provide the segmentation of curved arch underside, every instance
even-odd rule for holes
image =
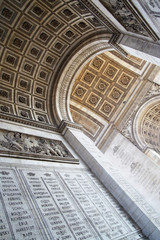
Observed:
[[[1,61],[0,65],[1,69],[0,104],[1,117],[7,119],[21,122],[32,125],[47,127],[49,125],[57,125],[50,111],[51,109],[49,104],[55,82],[63,68],[72,56],[89,41],[91,42],[93,37],[99,39],[99,35],[110,31],[99,22],[92,13],[87,10],[79,1],[49,1],[30,1],[3,1],[0,13],[0,23]]]
[[[134,124],[134,135],[136,140],[141,147],[142,145],[142,148],[147,148],[152,149],[158,153],[160,154],[160,100],[159,96],[155,96],[157,97],[153,97],[143,104],[137,113],[135,117]]]
[[[57,119],[57,123],[59,123],[59,125],[62,120],[67,120],[72,121],[72,119],[69,108],[70,96],[74,82],[78,73],[80,73],[80,72],[87,62],[95,56],[107,50],[110,50],[111,48],[108,43],[107,38],[109,39],[109,35],[102,35],[102,40],[101,37],[98,41],[94,39],[91,39],[90,43],[89,43],[84,47],[77,52],[70,60],[65,67],[58,81],[56,88],[54,88],[55,92],[53,92],[53,96],[56,96],[52,98],[52,104],[57,111],[55,115],[55,119]]]

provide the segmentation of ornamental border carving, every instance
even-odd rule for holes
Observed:
[[[32,120],[25,119],[15,116],[11,115],[7,114],[9,115],[1,113],[0,118],[1,119],[2,119],[18,123],[27,125],[32,126],[38,128],[45,129],[56,132],[60,132],[59,131],[56,126],[48,124],[42,123],[42,124],[36,121]]]

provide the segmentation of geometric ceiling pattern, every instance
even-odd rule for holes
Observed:
[[[120,34],[120,32],[116,25],[104,14],[96,8],[92,1],[74,0],[3,0],[1,4],[0,13],[0,117],[7,119],[50,129],[57,125],[52,117],[52,107],[50,103],[54,85],[60,72],[68,61],[84,43],[93,37],[103,33]],[[143,69],[146,62],[131,56],[125,58],[115,51],[111,51],[112,59],[104,53],[91,60],[82,70],[77,78],[72,90],[71,99],[71,112],[74,120],[82,121],[82,125],[88,130],[95,139],[104,127],[104,122],[108,123],[114,119],[120,108],[124,104],[131,93],[136,80],[139,75],[131,70],[134,67],[139,70]],[[143,26],[143,21],[136,20],[136,14],[126,11],[128,8],[127,1],[101,1],[106,2],[108,9],[111,13],[127,31],[151,37],[147,28]],[[130,69],[120,65],[119,61],[114,61],[114,57],[119,59],[132,66]],[[83,111],[83,107],[89,109],[89,113]],[[82,107],[76,109],[76,103]],[[95,113],[90,116],[90,112]],[[100,116],[96,120],[95,116]],[[150,134],[149,129],[146,134]],[[120,6],[124,6],[122,10]]]
[[[49,108],[48,104],[49,87],[52,81],[54,81],[54,76],[63,59],[69,52],[72,47],[83,38],[95,33],[99,30],[104,30],[104,26],[78,1],[54,0],[45,0],[41,1],[35,0],[21,0],[17,1],[7,0],[2,2],[0,13],[0,51],[1,55],[0,74],[0,111],[4,116],[4,114],[47,124],[54,124],[53,120],[49,118]]]
[[[146,146],[150,148],[155,150],[156,152],[160,153],[160,103],[156,103],[158,104],[155,104],[147,110],[143,116],[142,121],[140,125],[141,131],[141,137],[146,144]]]
[[[88,63],[83,69],[77,78],[73,87],[71,96],[71,100],[89,109],[103,118],[108,122],[110,121],[125,99],[130,93],[130,91],[136,81],[138,74],[119,64],[109,57],[103,53],[97,56]]]

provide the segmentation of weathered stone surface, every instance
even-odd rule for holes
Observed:
[[[87,171],[63,169],[46,170],[37,170],[28,168],[24,169],[18,168],[2,168],[0,170],[0,205],[1,209],[0,226],[0,239],[11,239],[70,239],[75,240],[86,239],[90,240],[111,239],[120,239],[123,237],[128,240],[132,240],[145,239],[137,226],[132,221],[116,201],[97,179],[94,175]]]

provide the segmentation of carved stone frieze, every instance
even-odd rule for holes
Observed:
[[[145,29],[143,25],[143,22],[140,22],[135,15],[134,15],[129,7],[128,5],[127,7],[126,1],[122,0],[110,0],[106,1],[104,0],[100,0],[100,1],[111,13],[121,24],[127,31],[133,32],[139,34],[146,35],[144,36],[149,36],[148,32]]]
[[[133,116],[130,118],[129,118],[125,126],[121,131],[121,133],[133,143],[135,144],[135,142],[132,131],[133,117]]]
[[[144,0],[138,0],[138,1],[145,12],[147,13],[148,17],[149,17],[156,28],[156,32],[160,38],[160,16],[159,18],[160,14],[160,2],[157,0],[148,0],[142,1]]]
[[[155,83],[153,83],[150,89],[144,97],[145,100],[147,100],[152,97],[160,94],[160,85],[159,85]]]
[[[18,132],[9,131],[1,130],[0,139],[0,154],[5,155],[5,153],[9,154],[10,155],[16,155],[21,154],[25,157],[40,158],[40,160],[47,159],[51,160],[52,158],[55,159],[61,159],[65,161],[67,161],[67,159],[72,159],[73,161],[73,157],[72,155],[69,151],[60,140],[48,139],[45,138],[28,135]]]

